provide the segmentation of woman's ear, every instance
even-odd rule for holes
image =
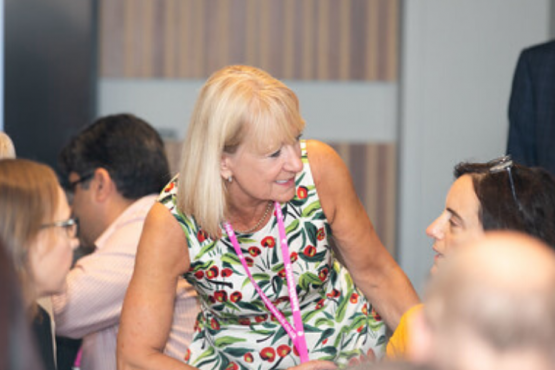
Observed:
[[[231,163],[231,157],[227,154],[223,153],[221,157],[220,168],[220,173],[223,179],[227,180],[232,177],[233,174],[230,167]]]

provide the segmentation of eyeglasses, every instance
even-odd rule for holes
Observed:
[[[69,182],[68,186],[67,187],[67,191],[74,194],[76,186],[79,184],[89,180],[90,179],[94,176],[94,173],[92,173],[81,177],[77,180]]]
[[[489,173],[497,173],[502,172],[506,170],[508,172],[511,190],[513,198],[519,210],[522,211],[522,207],[517,197],[514,182],[513,176],[512,172],[513,162],[509,154],[504,156],[488,162],[486,163],[489,167]]]
[[[79,222],[78,218],[69,218],[68,220],[55,222],[47,224],[41,225],[41,228],[60,227],[64,228],[68,236],[68,237],[73,238],[77,237],[79,230]]]

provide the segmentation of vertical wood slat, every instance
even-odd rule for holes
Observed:
[[[395,81],[397,77],[399,0],[132,0],[100,0],[101,7],[100,34],[101,75],[105,77],[124,78],[205,78],[217,69],[229,64],[242,63],[261,67],[277,77],[291,79]]]

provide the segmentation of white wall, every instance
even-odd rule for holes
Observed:
[[[400,166],[399,250],[401,265],[420,292],[433,259],[432,240],[426,237],[425,228],[443,209],[445,196],[452,181],[452,171],[455,164],[463,160],[485,161],[504,154],[508,130],[507,107],[513,73],[520,50],[527,46],[548,40],[550,0],[405,0],[403,10],[402,79],[401,83]]]

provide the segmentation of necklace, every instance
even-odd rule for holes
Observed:
[[[238,230],[234,230],[237,232],[242,234],[246,234],[250,233],[258,228],[266,218],[272,207],[272,202],[270,201],[269,200],[268,205],[261,219],[252,227],[247,230],[242,231]]]

